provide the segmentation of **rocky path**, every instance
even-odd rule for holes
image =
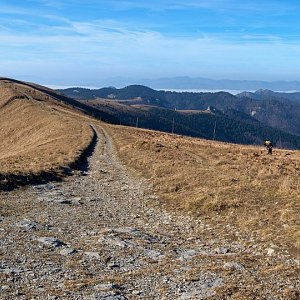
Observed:
[[[234,289],[239,286],[241,290],[251,290],[258,297],[242,299],[282,299],[274,295],[283,294],[287,287],[296,290],[300,283],[293,278],[279,277],[278,272],[270,273],[265,277],[263,270],[269,263],[290,265],[297,263],[285,257],[274,257],[271,249],[267,254],[259,247],[249,247],[240,242],[228,241],[220,233],[218,226],[213,227],[207,222],[182,216],[173,216],[165,212],[157,197],[153,196],[147,181],[132,178],[118,160],[109,137],[105,131],[97,124],[98,142],[93,154],[89,159],[89,170],[70,177],[63,182],[33,186],[0,194],[1,213],[0,217],[1,255],[0,271],[1,287],[1,299],[208,299],[230,299],[229,296],[217,298],[216,291]],[[234,229],[228,228],[228,232]]]

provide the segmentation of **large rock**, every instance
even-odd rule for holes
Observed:
[[[38,241],[46,246],[51,247],[55,247],[53,248],[59,247],[67,245],[66,244],[58,239],[57,239],[53,237],[41,237],[36,240]]]

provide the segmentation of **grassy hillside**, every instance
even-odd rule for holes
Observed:
[[[300,179],[299,175],[300,165],[300,153],[296,151],[287,151],[275,149],[273,156],[268,156],[264,148],[237,145],[190,138],[151,131],[117,126],[108,127],[113,136],[121,158],[136,173],[147,177],[152,181],[156,193],[160,195],[165,206],[173,211],[184,211],[203,218],[211,218],[219,226],[224,226],[224,236],[230,236],[234,239],[240,239],[229,230],[231,225],[237,227],[245,237],[249,239],[249,246],[252,239],[260,240],[267,245],[275,244],[281,252],[286,250],[295,253],[300,250],[300,222],[299,218],[300,208]]]
[[[40,91],[28,86],[19,83],[15,83],[8,80],[0,80],[0,116],[1,120],[0,127],[0,170],[1,186],[12,176],[27,176],[38,175],[45,172],[56,173],[60,172],[64,167],[74,163],[91,142],[93,132],[87,123],[81,121],[80,118],[83,114],[71,108],[67,105],[54,99],[50,96]]]

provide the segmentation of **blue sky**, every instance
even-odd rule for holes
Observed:
[[[274,80],[300,80],[300,1],[283,1],[255,0],[251,1],[223,0],[187,0],[183,1],[177,0],[139,0],[63,0],[0,0],[0,75],[38,82],[43,84],[100,86],[115,77],[140,78],[150,78],[184,76],[214,78]]]

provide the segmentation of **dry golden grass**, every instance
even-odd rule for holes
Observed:
[[[213,113],[209,110],[178,110],[176,111],[184,114],[211,114]]]
[[[80,155],[85,148],[90,144],[93,134],[92,130],[87,123],[82,121],[80,118],[82,114],[62,103],[60,103],[42,92],[36,90],[21,84],[17,84],[1,80],[0,85],[0,137],[1,141],[0,146],[0,174],[6,176],[13,174],[17,175],[28,174],[38,174],[42,172],[57,171],[62,167],[72,164]]]
[[[150,131],[110,125],[109,130],[114,138],[121,159],[139,175],[147,176],[153,182],[155,191],[164,201],[170,209],[191,212],[196,216],[211,218],[218,215],[219,222],[236,225],[247,237],[258,237],[265,242],[274,243],[292,251],[299,251],[300,245],[299,215],[300,211],[300,152],[275,149],[273,157],[268,155],[263,147],[244,146],[185,137]]]
[[[110,113],[116,113],[114,112],[123,113],[136,113],[140,111],[134,106],[136,105],[127,105],[122,103],[122,101],[118,101],[106,99],[98,98],[99,99],[91,100],[87,100],[79,101],[93,107],[100,107],[102,111],[104,111]]]

